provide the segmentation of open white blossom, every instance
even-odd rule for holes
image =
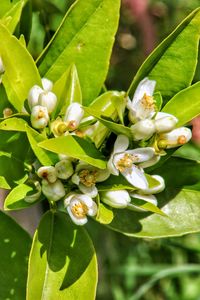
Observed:
[[[95,216],[97,213],[97,207],[96,203],[92,200],[92,198],[87,195],[74,193],[71,193],[65,198],[64,203],[68,213],[72,220],[76,225],[83,225],[87,223],[87,216]]]
[[[158,143],[158,147],[162,149],[167,149],[177,147],[183,145],[188,142],[191,138],[192,137],[192,133],[190,129],[186,127],[179,127],[167,133],[160,134],[159,137]]]
[[[144,189],[148,188],[148,183],[143,170],[139,165],[141,163],[150,160],[154,157],[155,153],[154,149],[150,147],[133,149],[134,150],[127,150],[129,145],[129,141],[127,137],[123,135],[119,135],[116,140],[114,145],[114,149],[112,154],[108,162],[108,169],[112,175],[117,175],[122,174],[126,179],[130,183],[135,187],[139,189]]]
[[[111,191],[101,192],[100,195],[101,201],[112,207],[117,208],[123,208],[127,207],[128,203],[130,203],[131,199],[128,192],[125,190],[115,190]]]
[[[147,79],[149,78],[144,78],[139,84],[137,87],[133,97],[132,101],[128,100],[127,108],[129,109],[129,117],[130,121],[134,123],[138,121],[143,120],[147,118],[152,118],[152,117],[155,113],[156,109],[155,102],[153,98],[154,88],[155,90],[156,81],[152,80]]]
[[[97,186],[96,188],[96,183],[104,181],[110,176],[110,172],[106,169],[100,169],[84,163],[79,163],[76,168],[75,173],[72,177],[72,182],[77,185],[82,193],[86,194],[92,198],[96,197],[98,193]]]

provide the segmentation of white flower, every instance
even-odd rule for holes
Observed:
[[[159,184],[151,188],[148,188],[140,190],[137,192],[144,195],[156,194],[162,192],[165,188],[165,184],[164,180],[161,176],[157,175],[151,175],[151,177],[158,181]]]
[[[158,112],[156,115],[155,120],[155,124],[156,132],[161,133],[170,131],[174,129],[178,121],[178,119],[174,116],[173,115],[161,112]]]
[[[46,179],[49,183],[54,183],[57,179],[57,173],[55,167],[51,166],[43,166],[38,169],[37,174],[40,178]]]
[[[101,182],[106,180],[110,175],[110,172],[107,170],[102,170],[87,164],[83,163],[79,163],[76,168],[76,172],[72,177],[72,182],[77,185],[82,193],[86,194],[92,198],[96,197],[98,193],[98,191],[95,185],[97,182]]]
[[[123,135],[119,135],[116,140],[114,145],[114,149],[112,154],[108,162],[108,169],[112,175],[119,175],[119,172],[125,177],[127,181],[135,187],[139,189],[144,189],[148,188],[148,183],[143,170],[141,167],[134,165],[150,160],[154,157],[155,153],[154,149],[150,147],[133,149],[134,150],[126,150],[129,145],[129,141],[127,137]]]
[[[45,91],[51,91],[53,87],[53,82],[50,80],[46,78],[43,78],[41,79],[43,88]]]
[[[156,131],[155,122],[154,120],[146,119],[138,122],[130,127],[133,135],[133,140],[137,141],[142,140],[146,140],[150,138],[155,132]]]
[[[49,117],[47,108],[39,105],[37,105],[32,108],[31,117],[31,123],[34,128],[38,129],[42,129],[46,127],[48,125]]]
[[[53,93],[50,91],[42,91],[44,92],[40,93],[38,100],[38,104],[47,108],[49,114],[51,114],[55,108],[56,106],[57,100],[57,96]]]
[[[67,179],[72,176],[73,172],[74,172],[72,163],[71,161],[67,159],[64,159],[62,160],[57,163],[56,162],[55,168],[57,175],[58,178],[66,180]]]
[[[176,129],[175,129],[170,132],[161,134],[159,135],[158,146],[159,148],[163,149],[167,149],[177,147],[183,145],[188,142],[191,138],[192,137],[192,133],[190,129],[186,127],[180,127]]]
[[[53,201],[57,201],[61,199],[61,198],[65,196],[65,191],[64,186],[60,180],[58,178],[55,182],[51,183],[44,179],[42,181],[42,191],[44,195],[45,195],[48,200]]]
[[[130,203],[131,199],[128,192],[125,190],[113,190],[115,191],[111,191],[101,192],[100,197],[102,202],[106,203],[107,204],[112,207],[117,208],[123,208],[127,207],[128,203]]]
[[[41,86],[35,85],[30,89],[28,96],[28,103],[31,110],[34,106],[38,105],[38,103],[39,95],[43,92],[45,91],[40,87]]]
[[[79,103],[74,102],[69,105],[65,113],[64,120],[65,123],[66,121],[69,130],[73,130],[77,129],[84,114],[84,111],[82,107]]]
[[[130,193],[130,195],[133,199],[134,198],[142,200],[145,200],[143,201],[148,202],[156,206],[157,206],[157,200],[155,196],[153,195],[143,195],[136,193]],[[147,210],[144,209],[139,207],[139,206],[132,204],[134,203],[129,203],[127,206],[128,209],[132,210],[139,211],[143,212]]]
[[[72,220],[76,225],[83,225],[87,223],[87,216],[95,216],[97,213],[97,207],[96,203],[92,200],[92,198],[86,195],[82,194],[72,193],[67,196],[64,201],[64,204],[67,209],[68,213]]]
[[[36,190],[37,191],[31,194],[27,194],[24,199],[24,201],[28,203],[32,203],[38,200],[40,196],[42,191],[40,183],[37,181],[35,181],[34,184]]]
[[[133,97],[132,101],[128,101],[127,107],[129,110],[129,119],[134,123],[138,121],[143,120],[147,118],[151,118],[155,112],[155,102],[153,98],[154,88],[155,90],[156,81],[152,80],[147,79],[149,78],[144,78],[139,84],[137,87]]]

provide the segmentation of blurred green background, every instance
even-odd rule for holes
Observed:
[[[99,280],[97,296],[97,300],[136,300],[140,299],[151,300],[200,300],[200,234],[195,234],[182,237],[156,240],[146,240],[130,238],[111,231],[105,227],[90,221],[87,227],[94,241],[99,263]],[[155,0],[148,1],[144,0],[124,0],[122,3],[120,23],[111,60],[111,65],[106,84],[109,89],[119,89],[126,90],[138,68],[153,48],[167,36],[183,18],[200,5],[200,0],[165,0],[161,1]],[[28,49],[36,60],[43,48],[48,42],[59,25],[66,11],[74,1],[70,0],[33,0],[33,18],[32,29]],[[195,80],[200,80],[200,66],[195,74]]]

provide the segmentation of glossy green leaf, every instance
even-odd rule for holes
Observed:
[[[28,264],[28,257],[30,249],[31,243],[31,239],[27,233],[10,217],[0,211],[0,237],[1,235],[0,244],[0,252],[1,256],[0,265],[1,274],[0,295],[0,299],[25,299],[26,289],[27,270]]]
[[[104,157],[102,155],[96,148],[93,144],[83,139],[76,136],[68,135],[66,136],[49,139],[39,143],[38,146],[42,148],[53,152],[59,154],[64,154],[74,158],[79,159],[87,163],[95,166],[101,169],[105,169],[107,164]]]
[[[47,151],[46,151],[38,146],[38,143],[46,140],[45,139],[39,132],[38,132],[30,127],[26,126],[26,131],[29,142],[32,149],[34,153],[42,165],[46,166],[50,165],[54,165],[56,161],[56,157]]]
[[[102,113],[90,108],[91,107],[89,107],[85,108],[85,110],[88,114],[93,116],[94,117],[99,121],[111,131],[118,135],[118,134],[122,134],[127,136],[131,139],[133,139],[133,135],[131,130],[130,128],[125,126],[121,124],[116,123],[106,117],[107,116],[102,115]]]
[[[33,187],[29,186],[31,185],[23,184],[19,184],[19,185],[12,189],[12,190],[8,195],[5,200],[4,205],[4,209],[7,210],[16,210],[25,208],[29,207],[35,203],[29,203],[25,201],[24,200],[24,199],[28,192],[29,192],[33,191]]]
[[[200,114],[200,96],[199,98],[200,90],[200,82],[199,82],[186,89],[181,91],[172,98],[165,106],[162,111],[165,112],[169,113],[176,116],[178,120],[177,126],[181,126],[184,125],[194,118],[198,115]]]
[[[104,205],[103,203],[99,203],[98,209],[98,213],[96,217],[95,216],[95,220],[102,224],[108,224],[112,222],[113,218],[113,213],[112,209],[108,206]]]
[[[139,199],[135,196],[136,197],[132,198],[131,204],[133,204],[134,207],[132,209],[131,205],[130,207],[128,207],[128,209],[133,210],[138,209],[136,208],[143,209],[145,211],[151,212],[159,215],[167,217],[167,215],[161,210],[156,206],[153,204],[149,202],[144,201],[140,199]]]
[[[1,5],[0,14],[0,18],[2,18],[8,11],[12,9],[12,7],[13,7],[21,0],[14,0],[10,1],[6,0],[1,0]]]
[[[13,6],[12,6],[10,10],[6,12],[6,13],[1,20],[2,24],[4,24],[11,33],[13,33],[16,27],[20,20],[23,7],[24,7],[26,1],[19,1]]]
[[[4,42],[0,44],[0,55],[2,58],[5,69],[5,72],[3,76],[3,83],[5,87],[8,98],[11,103],[18,111],[22,111],[24,101],[27,97],[30,89],[34,84],[40,84],[40,78],[39,74],[32,57],[25,47],[23,47],[16,37],[12,36],[8,29],[4,25],[0,24],[0,40],[3,40]],[[12,50],[15,49],[15,51]]]
[[[26,131],[26,127],[27,123],[26,121],[20,118],[14,117],[10,118],[8,118],[1,122],[0,125],[0,130],[13,131],[19,131],[24,132]]]
[[[200,161],[200,149],[199,145],[192,142],[188,143],[179,148],[173,155],[174,156],[197,161]]]
[[[52,40],[41,55],[38,60],[39,69],[42,76],[45,76],[54,81],[56,81],[65,71],[68,66],[73,63],[76,65],[78,71],[83,97],[83,104],[87,105],[93,101],[99,93],[105,80],[107,74],[111,52],[114,40],[114,36],[118,25],[120,0],[88,0],[87,2],[84,0],[80,0],[75,2],[66,15],[61,25]]]
[[[198,48],[200,29],[200,14],[199,9],[196,9],[176,28],[174,32],[167,37],[152,53],[146,60],[137,73],[129,89],[129,93],[133,94],[137,86],[142,79],[147,76],[151,79],[156,80],[156,91],[160,91],[165,101],[168,100],[178,92],[191,84],[195,72],[198,54]]]
[[[78,227],[72,224],[65,213],[59,213],[47,212],[44,216],[34,237],[29,264],[29,271],[27,289],[27,300],[33,300],[37,299],[48,300],[53,300],[57,299],[62,300],[68,299],[73,300],[81,299],[94,300],[95,298],[97,275],[97,264],[94,249],[90,239],[83,227]]]
[[[161,111],[163,102],[162,96],[160,92],[156,92],[153,96],[153,97],[155,101],[156,107],[158,111]]]

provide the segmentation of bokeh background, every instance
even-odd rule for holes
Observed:
[[[89,232],[94,241],[99,263],[99,281],[97,295],[97,300],[200,300],[200,234],[191,234],[183,237],[153,240],[146,240],[131,238],[112,231],[90,220],[87,226]],[[130,84],[135,74],[147,55],[170,33],[183,18],[200,5],[200,0],[122,0],[120,23],[112,56],[110,69],[105,85],[110,89],[126,90]],[[32,55],[36,59],[55,32],[67,10],[74,1],[70,0],[32,0],[33,12],[32,29],[28,48]],[[194,140],[191,145],[199,152],[200,133],[199,118],[194,123]],[[16,216],[27,229],[27,222],[25,215]],[[194,81],[200,80],[200,65],[198,65]],[[28,229],[32,231],[36,223],[32,222]]]

